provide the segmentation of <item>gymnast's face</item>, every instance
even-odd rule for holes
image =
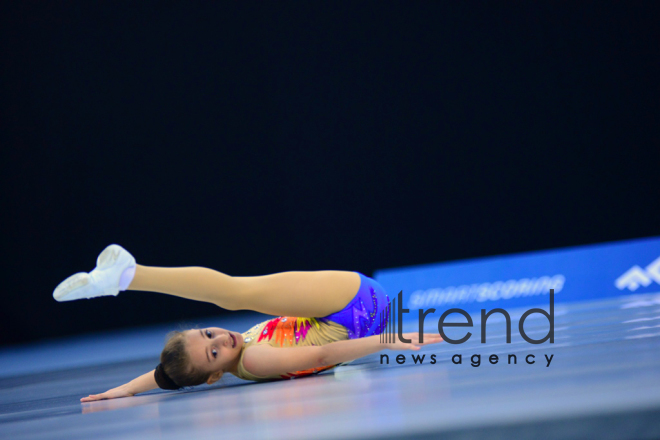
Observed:
[[[216,380],[220,377],[222,372],[230,371],[234,369],[243,345],[243,338],[241,334],[224,329],[215,327],[209,327],[200,329],[193,329],[186,331],[187,347],[191,362],[194,368],[200,371],[211,373],[220,373]]]

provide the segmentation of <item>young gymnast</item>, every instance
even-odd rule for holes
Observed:
[[[243,334],[216,327],[173,332],[162,350],[159,365],[153,370],[125,384],[102,393],[82,398],[82,402],[131,396],[159,387],[170,390],[218,381],[226,372],[243,379],[258,381],[294,378],[309,375],[384,349],[405,350],[419,350],[421,346],[442,341],[438,334],[424,334],[424,343],[419,343],[417,333],[406,334],[409,344],[400,342],[382,343],[379,336],[386,324],[380,320],[380,311],[388,311],[389,299],[382,287],[374,280],[356,272],[342,271],[288,272],[252,277],[234,277],[202,267],[161,268],[138,265],[132,255],[114,243],[99,255],[96,268],[89,273],[74,274],[58,285],[52,296],[59,302],[116,294],[125,290],[158,292],[211,303],[229,310],[252,310],[278,317],[256,325]]]

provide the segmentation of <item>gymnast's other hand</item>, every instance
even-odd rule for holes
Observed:
[[[123,385],[118,387],[111,389],[103,393],[97,394],[91,394],[87,397],[81,398],[80,401],[83,402],[88,402],[107,399],[111,399],[131,396],[135,395],[127,390],[126,386]]]
[[[442,338],[438,333],[424,333],[422,343],[419,342],[419,332],[412,332],[403,334],[403,338],[412,341],[409,343],[401,342],[397,336],[395,336],[395,342],[388,344],[387,348],[394,350],[411,350],[416,351],[420,350],[422,346],[438,343],[444,340]]]

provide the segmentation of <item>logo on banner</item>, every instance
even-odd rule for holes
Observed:
[[[643,269],[637,265],[632,267],[618,278],[615,281],[615,285],[620,291],[626,288],[632,291],[637,290],[640,286],[647,287],[654,281],[660,285],[660,257],[659,257]]]
[[[553,276],[543,276],[536,278],[513,279],[506,281],[499,281],[447,287],[443,288],[433,288],[415,291],[410,295],[409,307],[420,307],[437,306],[454,304],[506,300],[547,294],[551,288],[556,293],[561,292],[567,279],[563,274],[557,274]]]

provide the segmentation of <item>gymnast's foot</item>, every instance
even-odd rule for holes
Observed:
[[[81,272],[71,276],[58,285],[53,293],[53,298],[60,302],[82,299],[88,299],[101,296],[116,296],[119,292],[127,289],[135,273],[136,262],[133,256],[119,245],[113,244],[103,250],[97,259],[97,267],[89,273]]]

